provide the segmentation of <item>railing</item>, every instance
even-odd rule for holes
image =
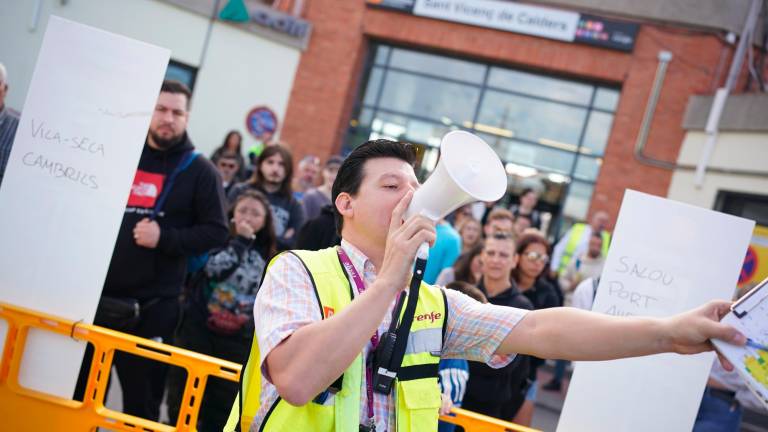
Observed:
[[[239,381],[241,365],[104,328],[64,319],[0,302],[0,317],[7,322],[8,328],[0,366],[0,420],[3,430],[13,431],[90,432],[99,427],[112,431],[177,432],[196,431],[197,416],[208,377],[216,377],[232,381]],[[115,350],[117,350],[183,368],[187,371],[187,379],[176,424],[172,426],[110,410],[103,405]],[[93,344],[94,353],[82,402],[45,393],[23,387],[17,381],[29,329],[39,329]],[[454,407],[451,416],[441,416],[442,420],[462,426],[468,432],[478,431],[489,432],[538,432],[535,430]]]

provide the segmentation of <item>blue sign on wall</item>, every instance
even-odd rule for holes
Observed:
[[[278,125],[277,117],[273,111],[265,106],[258,106],[251,110],[246,117],[246,128],[253,137],[261,141],[267,141],[272,137],[277,129]]]

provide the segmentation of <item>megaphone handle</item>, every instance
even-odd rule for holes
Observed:
[[[429,245],[426,241],[420,245],[418,250],[417,251],[416,257],[419,259],[427,260],[429,256]]]

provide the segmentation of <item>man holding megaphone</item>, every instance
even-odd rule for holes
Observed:
[[[565,307],[530,311],[478,302],[458,292],[421,283],[427,243],[435,242],[435,222],[459,206],[474,200],[491,201],[499,199],[506,189],[506,176],[499,159],[486,143],[470,133],[459,131],[448,133],[441,144],[441,160],[431,178],[421,188],[414,173],[415,155],[410,145],[386,140],[369,141],[355,149],[342,164],[331,190],[342,246],[318,251],[291,251],[273,258],[254,306],[256,337],[242,376],[240,397],[236,400],[225,431],[436,431],[441,398],[437,380],[439,358],[463,358],[501,367],[511,362],[516,353],[575,360],[604,360],[669,352],[689,354],[711,350],[710,337],[744,344],[744,337],[731,327],[717,322],[729,310],[729,302],[712,302],[693,311],[667,318],[612,317]]]

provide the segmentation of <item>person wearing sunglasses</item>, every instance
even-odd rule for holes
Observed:
[[[235,153],[221,153],[215,163],[217,169],[221,176],[223,189],[226,196],[230,191],[232,187],[237,181],[236,176],[240,169],[240,162]]]
[[[517,267],[512,270],[512,276],[519,289],[531,302],[535,310],[561,306],[559,298],[555,287],[548,282],[543,276],[550,258],[548,254],[549,245],[543,234],[538,231],[526,230],[518,240],[516,249],[519,259]],[[513,421],[524,426],[530,426],[537,394],[537,388],[536,375],[538,367],[545,363],[541,358],[531,357],[529,369],[529,384],[528,391],[525,397],[525,401],[518,411]]]
[[[226,135],[221,145],[215,149],[210,158],[214,165],[218,165],[218,161],[224,154],[231,155],[237,159],[238,168],[235,174],[235,179],[233,182],[239,182],[245,180],[246,176],[246,166],[242,151],[243,136],[238,130],[230,130]]]

